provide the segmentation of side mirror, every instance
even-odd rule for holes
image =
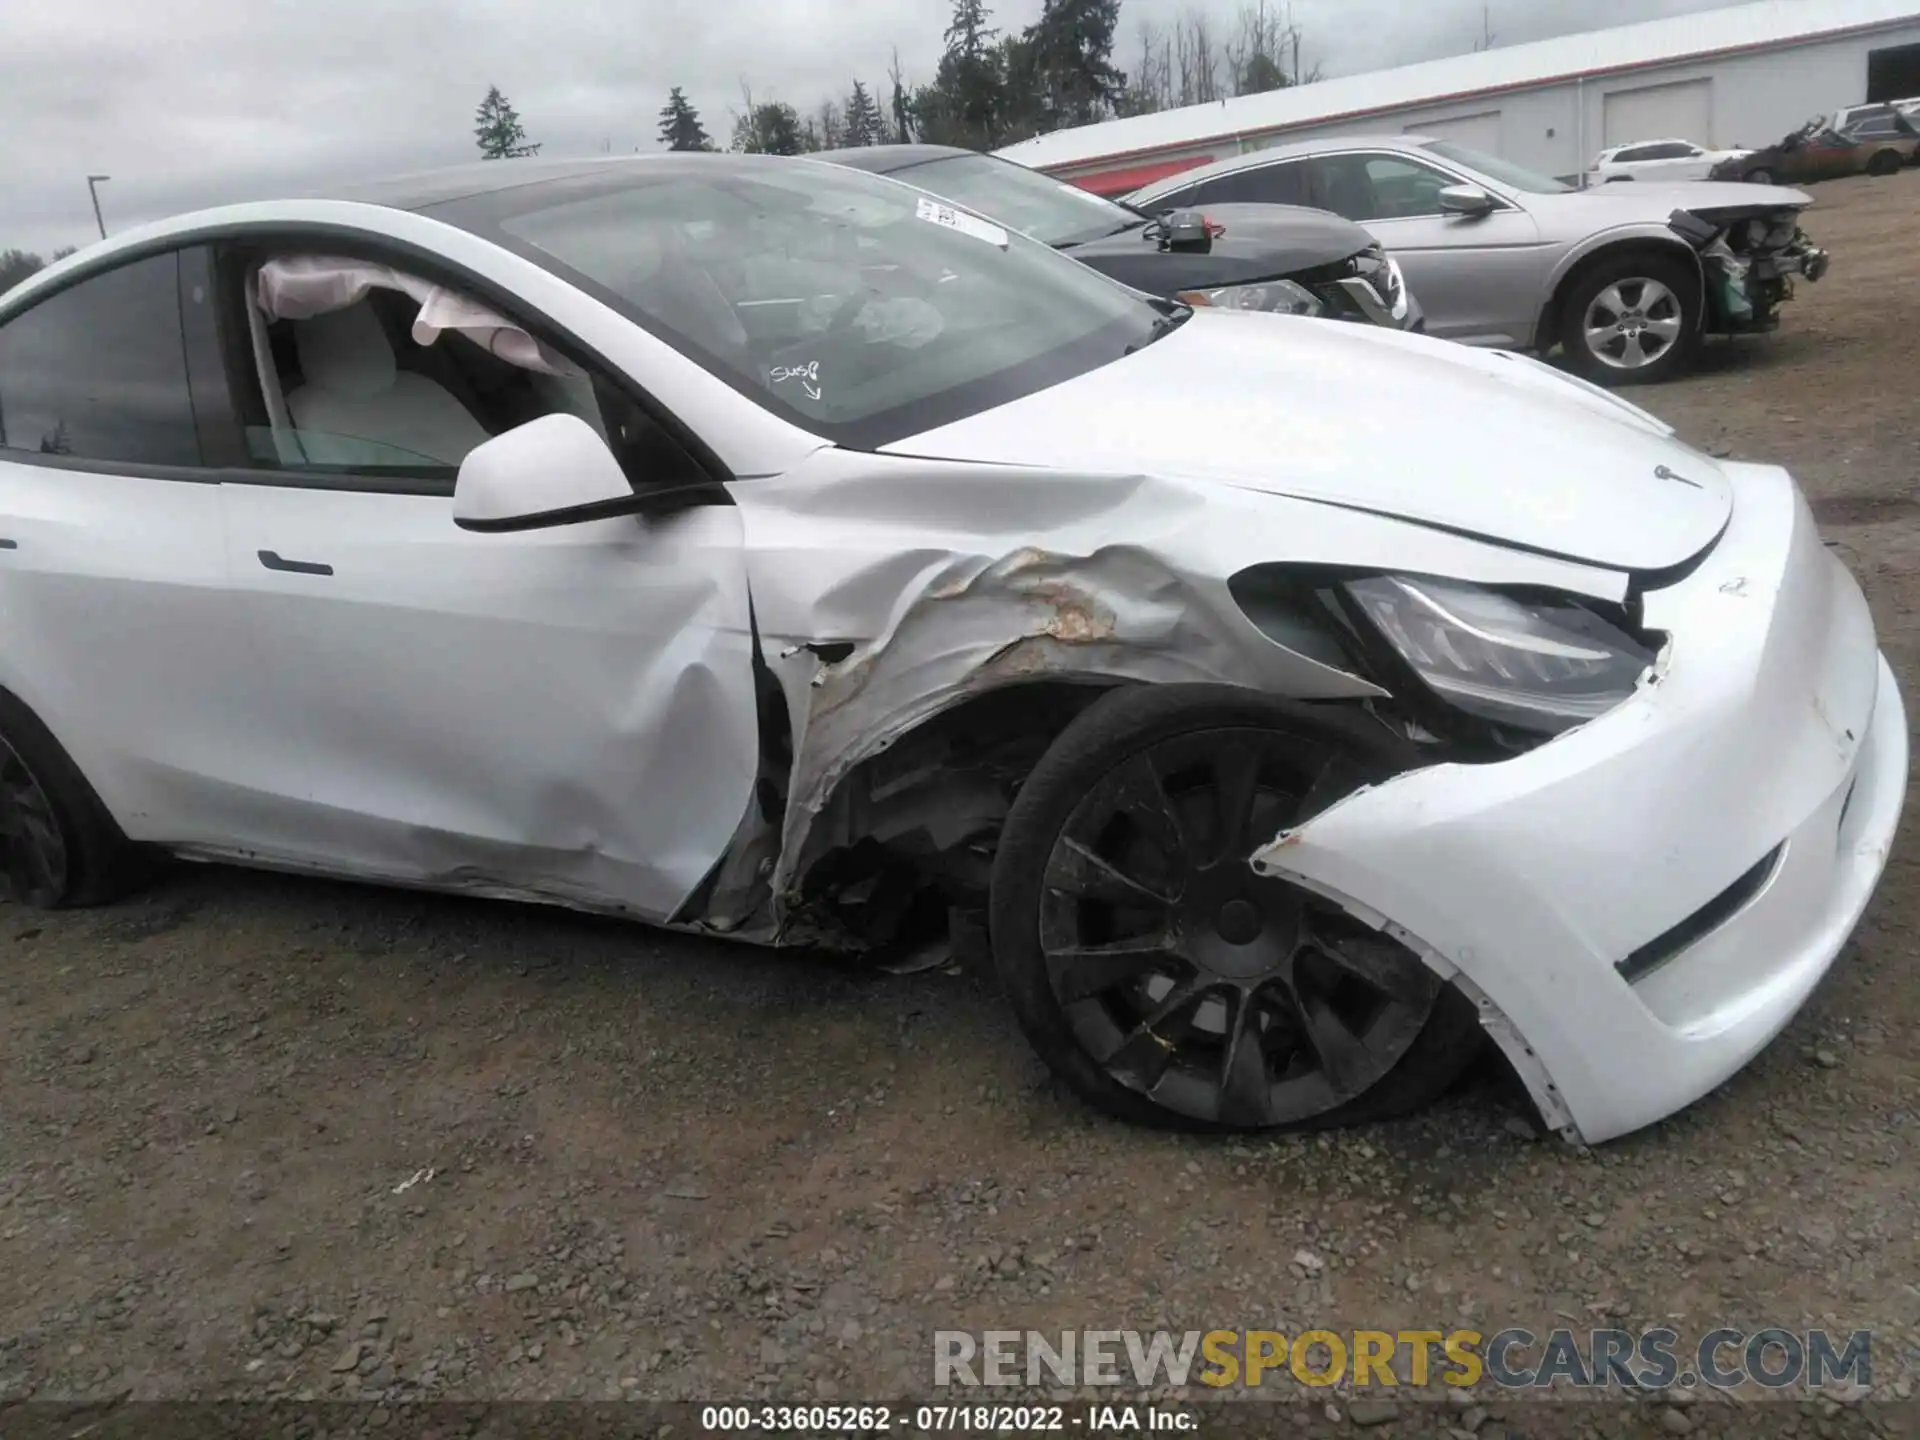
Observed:
[[[560,526],[640,512],[646,502],[635,492],[605,441],[582,419],[570,413],[555,413],[533,420],[490,439],[470,451],[460,465],[453,500],[453,519],[460,528],[478,532],[509,532]]]
[[[1472,217],[1482,216],[1491,212],[1495,207],[1495,200],[1489,193],[1479,187],[1470,185],[1457,185],[1443,188],[1438,192],[1437,201],[1443,213]]]

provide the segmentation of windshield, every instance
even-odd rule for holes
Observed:
[[[988,409],[1106,364],[1164,333],[1170,311],[1036,242],[889,180],[827,164],[781,159],[754,161],[716,157],[709,163],[675,164],[588,198],[543,197],[538,186],[498,226],[535,259],[602,297],[707,370],[778,414],[838,443],[869,448]]]
[[[1499,183],[1520,191],[1539,194],[1571,193],[1573,187],[1480,151],[1446,141],[1432,141],[1424,147],[1432,154],[1479,172]]]
[[[1144,218],[1086,190],[999,158],[965,153],[891,172],[894,178],[986,214],[1047,244],[1061,246],[1092,240],[1144,223]]]

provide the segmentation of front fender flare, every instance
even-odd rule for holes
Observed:
[[[1654,247],[1687,258],[1704,297],[1707,277],[1699,253],[1665,223],[1649,221],[1610,227],[1587,236],[1559,259],[1548,278],[1547,295],[1536,324],[1536,349],[1549,350],[1557,337],[1560,309],[1572,280],[1585,266],[1612,251],[1628,248]],[[1705,305],[1701,306],[1695,324],[1705,321]]]

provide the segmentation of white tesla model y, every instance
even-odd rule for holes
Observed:
[[[1784,470],[1708,458],[1642,410],[1533,361],[1376,328],[1151,300],[1015,233],[878,176],[773,157],[694,155],[611,161],[493,163],[360,193],[209,210],[126,234],[55,265],[0,299],[0,864],[14,900],[52,906],[107,898],[156,853],[564,904],[753,941],[883,953],[984,931],[1020,1022],[1050,1064],[1091,1102],[1137,1121],[1252,1129],[1336,1123],[1402,1111],[1436,1093],[1490,1035],[1554,1129],[1593,1142],[1645,1125],[1715,1087],[1778,1033],[1839,952],[1880,875],[1905,794],[1907,722],[1864,601]]]

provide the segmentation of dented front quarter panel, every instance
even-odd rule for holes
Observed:
[[[1096,683],[1226,683],[1304,699],[1358,698],[1381,693],[1372,683],[1276,644],[1243,614],[1228,590],[1229,577],[1251,565],[1296,563],[1413,570],[1507,584],[1536,584],[1617,599],[1625,580],[1616,572],[1517,551],[1403,521],[1215,484],[1127,474],[1080,473],[828,450],[785,475],[737,484],[761,647],[787,698],[795,749],[773,893],[785,898],[805,861],[808,831],[850,771],[931,718],[976,694],[1039,679]]]

